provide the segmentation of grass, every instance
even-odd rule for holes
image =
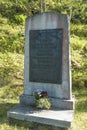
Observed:
[[[16,130],[20,130],[20,128],[16,126],[12,126],[8,125],[7,120],[7,111],[9,110],[16,105],[19,101],[19,94],[20,96],[23,92],[23,55],[19,54],[15,54],[9,53],[4,54],[0,53],[0,130],[13,130],[11,129]],[[22,128],[21,126],[21,130],[23,129],[24,130],[23,126]]]
[[[86,54],[87,50],[87,41],[86,43],[87,39],[87,38],[83,37],[79,37],[75,35],[71,35],[71,51],[72,57],[71,55],[72,63],[72,75],[73,83],[73,87],[80,87],[78,88],[86,86],[87,88],[87,52]]]
[[[75,110],[74,119],[73,126],[72,130],[78,130],[76,129],[83,130],[87,130],[87,122],[86,124],[87,120],[87,88],[84,87],[79,89],[75,89],[74,88],[73,93],[75,96],[76,103],[75,101],[76,105],[75,106]]]
[[[0,53],[0,86],[0,130],[29,130],[29,129],[22,126],[15,126],[17,125],[12,126],[8,124],[7,117],[7,111],[9,110],[16,105],[19,101],[19,94],[20,96],[23,92],[23,59],[23,55],[21,54],[8,53],[4,54]],[[73,89],[73,93],[75,96],[76,103],[75,108],[74,118],[73,123],[73,127],[69,130],[78,130],[76,129],[83,130],[87,130],[87,88],[85,87],[81,87],[83,88],[75,88]],[[3,75],[1,77],[1,71]],[[8,79],[8,81],[6,77],[10,78]]]
[[[0,52],[4,52],[3,53],[10,51],[8,52],[13,52],[22,53],[23,55],[24,45],[24,24],[21,25],[21,23],[19,26],[13,23],[9,23],[9,20],[7,18],[1,17],[0,20]]]

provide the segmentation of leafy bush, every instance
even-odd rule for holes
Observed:
[[[52,11],[54,12],[66,14],[70,15],[71,19],[72,22],[75,23],[85,23],[86,25],[87,21],[87,1],[85,1],[85,2],[81,0],[77,1],[72,0],[72,3],[71,0],[62,0],[64,1],[60,0],[47,0],[45,1],[46,9],[45,7],[46,12],[52,12]],[[0,1],[0,13],[1,15],[6,17],[10,19],[8,20],[12,20],[13,19],[15,15],[21,15],[21,14],[29,16],[33,15],[42,11],[43,13],[44,9],[42,9],[44,6],[44,1],[38,0],[19,0],[21,1],[17,0],[18,1],[10,0],[2,0],[4,1]],[[41,5],[41,1],[42,3],[42,8]]]
[[[25,21],[26,16],[25,16],[21,14],[22,15],[14,15],[13,22],[15,22],[17,24],[22,24],[23,25]]]
[[[0,1],[0,14],[5,17],[9,18],[9,20],[12,20],[15,14],[16,15],[19,14],[17,15],[25,14],[25,6],[20,0],[17,5],[16,2],[17,1],[4,0],[6,1]]]

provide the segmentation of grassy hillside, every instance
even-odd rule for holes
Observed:
[[[77,25],[79,24],[75,25],[77,24],[71,24],[71,50],[72,66],[72,75],[73,83],[73,87],[85,87],[83,86],[87,87],[87,35],[86,31],[87,25],[81,25],[83,24]]]
[[[24,80],[23,76],[24,66],[24,20],[26,16],[25,16],[23,8],[24,9],[25,9],[23,4],[18,5],[17,9],[14,0],[0,0],[0,130],[29,130],[29,129],[22,127],[14,126],[10,126],[7,121],[7,111],[17,104],[19,101],[19,94],[20,96],[22,92],[23,94],[23,84]],[[73,94],[75,95],[76,103],[75,110],[73,128],[70,130],[76,130],[78,129],[83,130],[87,130],[87,80],[87,25],[79,23],[80,24],[71,23],[71,36],[70,34],[71,40],[71,48],[72,68],[72,74]]]
[[[13,23],[9,23],[9,20],[5,17],[1,17],[0,20],[0,52],[4,53],[7,52],[12,52],[23,53],[24,45],[24,35],[23,37],[24,29],[24,24],[23,23],[19,25]]]

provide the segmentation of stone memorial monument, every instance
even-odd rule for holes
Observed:
[[[20,97],[20,104],[8,112],[8,117],[10,118],[32,122],[35,122],[41,124],[54,126],[62,128],[67,128],[71,126],[73,113],[74,109],[74,99],[72,95],[72,90],[71,73],[70,69],[71,65],[70,56],[70,33],[69,22],[69,18],[68,16],[63,14],[49,13],[40,13],[42,14],[37,14],[34,16],[30,17],[26,19],[25,38],[25,50],[24,71],[24,92]],[[35,101],[33,93],[38,90],[40,90],[47,91],[49,99],[50,99],[52,105],[50,110],[39,110],[32,107]]]

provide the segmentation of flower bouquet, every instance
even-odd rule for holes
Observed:
[[[48,95],[47,91],[38,90],[34,92],[34,96],[36,101],[36,107],[42,109],[42,108],[45,109],[50,109],[51,105],[51,103],[48,97]]]

